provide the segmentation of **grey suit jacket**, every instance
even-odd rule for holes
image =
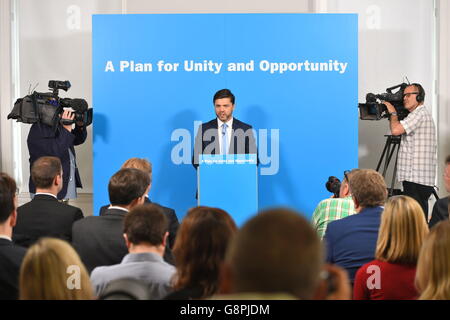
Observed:
[[[100,295],[107,285],[109,283],[114,280],[126,278],[138,279],[147,285],[151,298],[156,300],[161,299],[171,292],[171,279],[175,272],[175,268],[171,265],[165,262],[162,257],[154,253],[130,253],[125,256],[120,264],[109,266],[98,267],[93,270],[91,274],[91,281],[97,296]]]

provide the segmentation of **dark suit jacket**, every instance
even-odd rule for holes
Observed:
[[[123,220],[127,212],[117,209],[108,209],[104,216],[93,216],[87,217],[74,223],[72,231],[72,245],[79,254],[89,273],[96,267],[101,266],[105,266],[119,264],[128,252],[123,235]]]
[[[24,247],[29,247],[41,237],[52,237],[62,239],[71,242],[72,238],[72,224],[76,221],[83,218],[83,214],[80,208],[61,203],[56,199],[49,195],[38,194],[29,202],[21,206],[17,209],[18,215],[16,225],[13,230],[13,242]]]
[[[87,217],[74,223],[72,231],[73,236],[72,245],[79,254],[89,273],[95,268],[99,266],[107,266],[121,263],[122,259],[128,252],[123,235],[123,221],[127,212],[119,209],[107,209],[105,213],[101,216],[95,216]],[[169,250],[168,254],[165,252],[164,258],[166,262],[174,264],[172,254]]]
[[[363,265],[368,262],[374,260],[376,245],[380,223],[381,215],[383,211],[383,207],[377,207],[373,208],[366,208],[358,213],[339,220],[334,221],[328,224],[324,239],[326,244],[326,262],[336,264],[346,269],[348,272],[350,280],[353,282],[356,271]]]
[[[218,133],[218,125],[217,118],[216,118],[206,123],[202,124],[196,136],[193,157],[192,161],[195,168],[198,168],[199,158],[199,154],[220,154],[220,147]],[[252,130],[252,126],[233,118],[233,123],[232,128],[233,132],[230,143],[229,154],[257,154],[256,142]]]
[[[0,300],[13,300],[18,299],[20,266],[25,255],[26,249],[19,246],[14,245],[11,241],[4,239],[0,239]]]
[[[450,197],[446,197],[438,200],[434,205],[431,218],[429,222],[429,228],[431,228],[440,221],[449,219],[449,214],[448,209],[450,204],[449,202]]]
[[[60,125],[56,128],[56,132],[52,127],[42,124],[33,124],[30,129],[27,141],[30,158],[30,173],[33,162],[43,156],[52,156],[57,157],[61,160],[63,171],[63,188],[58,194],[58,199],[62,199],[66,194],[69,180],[70,164],[69,147],[75,157],[75,152],[74,145],[82,144],[86,139],[87,135],[87,129],[76,126],[70,133]],[[75,173],[75,177],[76,187],[82,187],[80,176],[77,167]],[[36,188],[30,176],[29,183],[29,189],[30,193],[35,193]]]
[[[156,203],[154,203],[147,197],[145,197],[145,203],[143,204],[150,204],[152,203],[160,207],[168,219],[169,224],[168,228],[169,236],[169,241],[168,245],[172,250],[175,240],[176,236],[179,226],[179,222],[176,214],[174,210],[170,208],[162,206]],[[105,205],[100,208],[99,215],[102,216],[104,215],[109,206],[110,205]]]

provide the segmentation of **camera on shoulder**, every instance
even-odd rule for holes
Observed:
[[[93,109],[88,107],[86,100],[78,98],[59,98],[59,89],[66,91],[70,89],[71,85],[69,81],[50,80],[48,86],[53,92],[40,93],[36,91],[22,98],[17,99],[11,112],[7,118],[14,119],[18,122],[33,124],[34,123],[41,123],[52,127],[56,129],[60,120],[60,115],[65,108],[71,108],[75,115],[74,120],[65,120],[60,122],[64,125],[68,125],[76,122],[83,123],[83,126],[88,126],[92,123],[93,115]]]

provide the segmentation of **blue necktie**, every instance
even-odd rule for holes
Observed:
[[[227,154],[228,147],[227,142],[227,133],[226,128],[227,130],[227,125],[225,122],[222,126],[222,147],[221,154]]]

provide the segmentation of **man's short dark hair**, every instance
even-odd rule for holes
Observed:
[[[164,236],[168,229],[168,222],[166,217],[159,206],[152,204],[146,204],[144,205],[140,205],[134,208],[125,216],[124,223],[124,232],[127,236],[129,241],[134,244],[147,243],[155,246],[162,245],[164,238]]]
[[[4,223],[11,215],[15,208],[14,199],[16,191],[16,184],[14,180],[8,175],[6,173],[0,172],[0,223]]]
[[[231,103],[234,105],[235,103],[235,97],[232,92],[228,89],[222,89],[218,91],[217,91],[214,96],[213,100],[213,104],[215,104],[215,101],[218,99],[226,98],[230,98]]]
[[[31,176],[32,180],[37,188],[47,189],[51,187],[56,176],[61,174],[62,168],[61,162],[59,158],[55,157],[45,156],[47,157],[41,157],[36,160],[33,164],[31,170]]]
[[[450,165],[450,154],[448,155],[447,156],[445,162],[446,165]]]
[[[142,171],[137,169],[131,168],[124,168],[115,173],[111,178],[108,185],[109,198],[112,205],[129,205],[133,200],[143,196],[147,189],[150,183],[150,179],[149,175]]]

